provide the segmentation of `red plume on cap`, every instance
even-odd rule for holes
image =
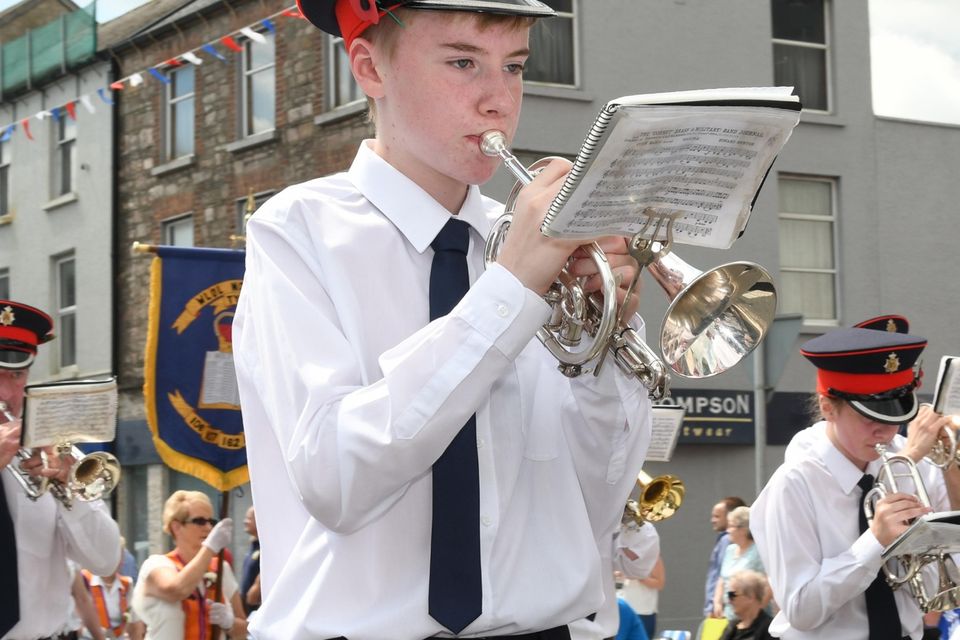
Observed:
[[[376,5],[376,0],[348,0],[349,5],[357,17],[364,21],[368,22],[375,25],[379,23],[380,15]]]

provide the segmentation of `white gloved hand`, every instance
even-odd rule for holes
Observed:
[[[234,623],[235,617],[231,607],[229,604],[214,602],[208,599],[207,603],[209,607],[209,615],[210,621],[224,629],[231,629]]]
[[[211,531],[209,535],[203,540],[202,545],[208,548],[212,553],[217,554],[230,543],[232,538],[233,526],[232,518],[225,518],[218,523]]]

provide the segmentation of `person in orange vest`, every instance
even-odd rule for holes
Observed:
[[[116,570],[111,575],[99,576],[85,569],[81,571],[82,578],[92,598],[100,624],[107,638],[134,640],[143,640],[145,630],[142,622],[138,620],[129,605],[133,582],[132,578],[121,574],[122,559]],[[80,636],[86,640],[87,635]]]
[[[217,554],[232,541],[232,520],[228,518],[218,522],[213,516],[213,509],[209,498],[203,492],[179,490],[173,493],[165,504],[163,512],[163,530],[173,538],[174,549],[166,554],[151,555],[143,562],[133,593],[132,603],[135,612],[146,625],[146,640],[215,640],[221,630],[233,638],[246,638],[247,626],[234,573],[227,561],[222,568],[222,601],[215,602],[215,584],[218,567]]]

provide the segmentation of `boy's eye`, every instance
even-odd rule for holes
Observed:
[[[469,59],[458,59],[454,60],[452,64],[459,69],[466,69],[472,67],[472,61]]]
[[[507,64],[506,68],[509,73],[516,74],[522,74],[524,69],[524,65],[520,63]]]

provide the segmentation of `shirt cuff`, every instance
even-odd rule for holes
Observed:
[[[882,557],[883,547],[879,542],[871,531],[868,528],[853,544],[851,551],[858,564],[862,566],[871,573],[875,574],[879,570],[883,563]]]
[[[473,285],[453,313],[458,316],[487,338],[510,360],[515,359],[536,333],[549,319],[551,308],[539,295],[528,289],[511,273],[499,264],[494,263],[489,266]]]

